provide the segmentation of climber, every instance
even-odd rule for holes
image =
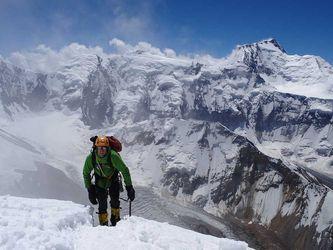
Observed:
[[[132,202],[135,198],[135,191],[133,187],[129,170],[123,161],[116,147],[112,147],[114,142],[117,142],[121,149],[121,145],[119,141],[113,137],[101,136],[96,136],[91,138],[94,144],[92,152],[87,157],[83,169],[83,175],[85,187],[87,188],[90,202],[95,205],[98,204],[99,221],[100,225],[108,225],[107,200],[110,195],[111,214],[110,221],[112,226],[115,226],[120,219],[120,202],[119,198],[120,194],[120,187],[122,187],[120,172],[123,176],[126,187],[128,199]],[[92,181],[92,177],[91,175],[92,171],[95,181],[93,185]]]

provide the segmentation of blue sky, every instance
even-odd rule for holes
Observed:
[[[40,44],[44,44],[54,49],[58,49],[71,43],[76,42],[91,46],[99,45],[107,51],[111,49],[107,43],[113,38],[118,38],[132,44],[142,41],[148,42],[159,48],[172,48],[178,53],[208,53],[216,57],[226,56],[238,44],[250,43],[272,37],[276,38],[289,54],[314,54],[322,57],[333,64],[333,17],[332,13],[333,5],[330,1],[276,1],[250,0],[214,1],[208,0],[202,1],[144,0],[140,1],[126,0],[32,0],[0,0],[0,54],[6,56],[15,51],[30,50]]]

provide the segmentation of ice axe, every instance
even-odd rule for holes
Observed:
[[[129,201],[129,217],[131,217],[131,205],[132,201],[130,199]]]
[[[129,217],[131,217],[131,216],[132,204],[131,206],[132,201],[128,198],[129,199],[125,199],[120,197],[120,199],[124,201],[129,202]]]

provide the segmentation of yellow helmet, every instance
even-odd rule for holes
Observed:
[[[105,136],[98,136],[96,140],[95,145],[97,147],[109,147],[109,141],[107,137]]]

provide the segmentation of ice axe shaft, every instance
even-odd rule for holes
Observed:
[[[132,204],[131,206],[132,203],[130,199],[129,202],[129,217],[131,217],[131,213],[132,211],[131,212],[132,208]]]
[[[131,212],[132,208],[132,204],[131,206],[132,201],[128,198],[129,199],[125,199],[120,197],[120,199],[124,201],[129,202],[129,215],[131,218],[132,210]]]

